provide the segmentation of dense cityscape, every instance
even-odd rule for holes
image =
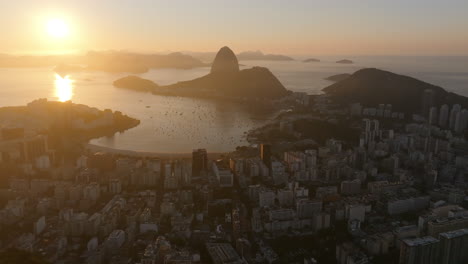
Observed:
[[[468,264],[468,0],[329,1],[325,0],[230,0],[153,0],[1,0],[0,5],[0,203],[0,264]]]
[[[358,103],[338,109],[328,95],[310,96],[298,93],[291,96],[297,99],[294,110],[278,118],[272,126],[295,143],[300,138],[293,122],[298,116],[333,121],[344,120],[359,132],[356,140],[327,139],[322,143],[280,147],[284,142],[276,138],[213,157],[204,149],[195,149],[190,157],[162,158],[148,157],[143,154],[126,155],[91,151],[85,148],[72,160],[52,148],[47,136],[24,128],[2,128],[1,148],[2,179],[1,246],[38,254],[51,263],[292,263],[465,263],[468,234],[467,185],[468,145],[463,136],[467,128],[468,112],[459,105],[432,106],[434,94],[426,90],[421,103],[421,112],[410,116],[395,111],[389,103],[365,108]],[[74,129],[82,128],[74,117],[65,116],[60,122],[71,122]],[[40,100],[34,104],[48,104]]]

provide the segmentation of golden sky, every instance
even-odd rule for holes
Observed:
[[[236,51],[259,50],[269,53],[310,55],[468,55],[468,0],[454,0],[443,1],[431,0],[342,0],[294,0],[290,1],[276,0],[173,0],[169,1],[159,0],[18,0],[14,1],[1,1],[0,53],[56,53],[114,49],[148,52],[183,51],[215,51],[226,44]],[[67,33],[64,37],[51,34],[49,25],[51,20],[66,24]]]

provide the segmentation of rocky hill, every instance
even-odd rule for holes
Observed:
[[[415,113],[420,112],[422,101],[422,97],[425,90],[433,90],[434,94],[434,105],[438,106],[443,104],[447,104],[451,105],[457,103],[468,108],[468,98],[445,90],[441,87],[430,84],[414,78],[385,71],[373,68],[368,68],[357,71],[347,78],[341,81],[324,88],[323,91],[332,96],[338,101],[344,103],[351,103],[358,102],[368,106],[376,106],[381,103],[392,104],[394,108],[404,112]]]
[[[235,73],[239,72],[239,64],[236,56],[233,51],[229,48],[225,46],[220,49],[215,58],[213,62],[211,70],[211,74],[226,73]]]

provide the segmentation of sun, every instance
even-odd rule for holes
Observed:
[[[47,31],[50,36],[57,38],[62,38],[66,37],[69,33],[69,28],[65,21],[64,21],[60,19],[52,19],[47,22]]]

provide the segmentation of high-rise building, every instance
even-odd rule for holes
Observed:
[[[207,153],[206,149],[194,149],[192,153],[192,176],[195,177],[199,177],[203,174],[202,173],[207,171],[208,169],[208,162]]]
[[[461,133],[466,129],[468,120],[468,110],[464,109],[463,110],[457,113],[455,121],[454,131],[457,133]]]
[[[362,129],[366,132],[370,131],[371,123],[372,122],[368,119],[363,119],[362,122]]]
[[[261,144],[260,147],[260,156],[264,163],[270,168],[271,166],[271,146],[268,144]]]
[[[425,89],[423,92],[422,96],[421,109],[421,115],[425,117],[428,117],[430,108],[434,105],[435,93],[435,91],[431,89]]]
[[[375,131],[377,134],[379,130],[379,120],[375,119],[371,121],[370,127],[371,131]]]
[[[431,107],[429,113],[428,123],[432,125],[436,125],[438,122],[438,109],[435,107]]]
[[[400,252],[400,264],[438,264],[439,258],[439,240],[435,238],[430,236],[425,237],[409,239],[403,239],[401,243]]]
[[[441,106],[439,114],[439,126],[444,127],[446,128],[449,115],[449,109],[448,105],[445,104]]]
[[[439,234],[440,246],[440,261],[437,263],[444,264],[457,264],[468,263],[468,229],[462,229],[458,230]]]
[[[461,110],[461,106],[458,104],[454,104],[450,112],[449,127],[452,130],[456,129],[455,128],[455,124],[457,116],[457,115],[460,111]]]

